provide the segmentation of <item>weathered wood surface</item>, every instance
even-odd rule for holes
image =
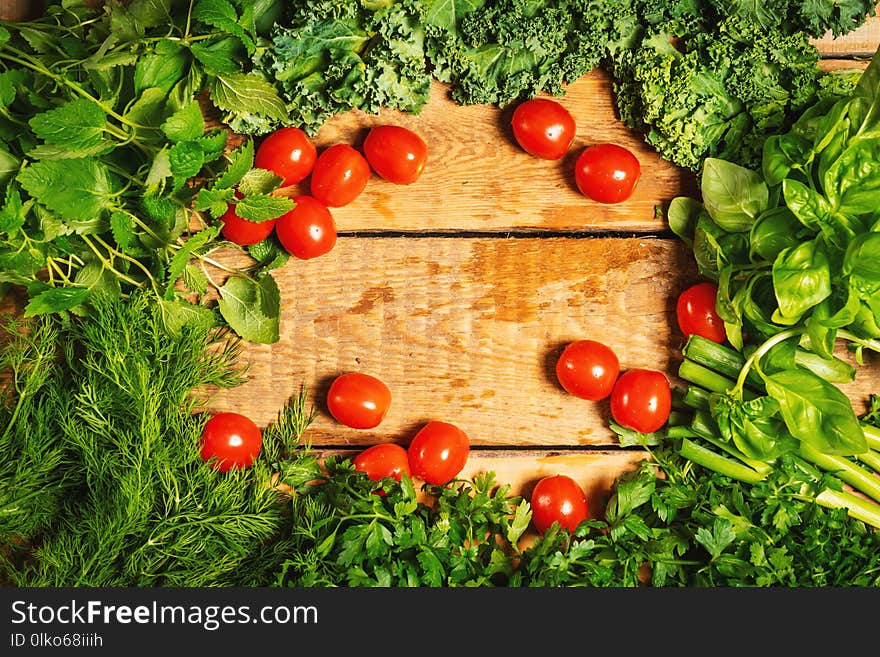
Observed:
[[[320,413],[307,438],[318,449],[352,455],[366,445],[387,440],[405,444],[422,423],[433,418],[454,422],[467,431],[474,446],[463,476],[491,470],[516,493],[527,495],[539,477],[564,471],[582,483],[597,515],[613,478],[645,456],[639,451],[614,449],[606,402],[588,402],[566,395],[555,380],[553,365],[563,344],[585,336],[605,341],[616,349],[624,367],[655,367],[675,378],[681,339],[674,321],[674,295],[698,277],[687,249],[668,235],[654,208],[677,195],[697,193],[694,175],[665,163],[615,118],[608,76],[596,70],[571,85],[561,101],[574,113],[579,133],[567,159],[553,163],[530,157],[517,147],[508,126],[511,110],[485,106],[459,107],[448,99],[444,85],[435,84],[429,104],[418,117],[388,111],[376,116],[354,112],[332,119],[316,137],[319,148],[340,140],[358,145],[371,125],[391,121],[411,127],[425,137],[430,147],[429,165],[419,182],[402,188],[373,177],[362,197],[350,206],[333,210],[342,237],[332,253],[312,261],[293,261],[276,273],[283,297],[281,339],[275,345],[249,345],[244,356],[250,367],[248,382],[236,390],[216,393],[210,408],[245,411],[263,426],[273,420],[285,402],[304,385]],[[634,197],[622,205],[602,206],[577,193],[571,172],[574,158],[585,144],[609,140],[629,146],[641,159],[643,175]],[[377,430],[349,430],[333,421],[322,404],[332,377],[351,369],[374,373],[388,383],[393,395],[391,412]],[[863,65],[880,43],[880,19],[874,18],[856,32],[836,40],[826,37],[815,41],[826,69]],[[869,391],[880,391],[880,364],[873,356],[855,383],[844,388],[860,410]],[[240,255],[226,254],[232,265]]]

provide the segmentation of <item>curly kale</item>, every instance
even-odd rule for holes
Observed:
[[[697,170],[705,157],[719,157],[750,167],[758,166],[764,138],[769,134],[786,129],[792,117],[813,101],[820,87],[819,53],[802,31],[789,35],[776,31],[766,31],[756,23],[732,14],[714,28],[686,34],[666,31],[676,25],[664,23],[652,29],[637,48],[622,51],[612,58],[610,67],[616,104],[621,120],[630,127],[641,131],[662,157],[682,166]]]
[[[551,3],[517,0],[477,1],[454,3],[427,0],[426,4],[425,25],[427,51],[433,74],[439,80],[451,83],[453,99],[462,104],[505,104],[544,92],[562,96],[565,86],[600,65],[607,52],[630,45],[628,40],[637,33],[639,18],[630,0],[568,0]]]
[[[277,24],[271,35],[271,45],[259,51],[254,58],[254,65],[276,84],[285,100],[289,116],[287,121],[313,134],[332,116],[353,109],[376,113],[384,106],[418,114],[429,98],[431,79],[427,67],[423,45],[423,32],[420,21],[421,3],[411,0],[381,3],[363,3],[357,0],[342,2],[293,2],[288,10],[288,21]]]

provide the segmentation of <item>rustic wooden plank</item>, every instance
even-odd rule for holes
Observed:
[[[646,367],[664,370],[674,381],[682,341],[674,319],[675,296],[697,277],[690,253],[678,240],[651,238],[409,238],[341,238],[332,252],[310,261],[292,261],[276,272],[283,300],[280,341],[272,345],[249,345],[244,356],[251,370],[244,387],[216,394],[209,408],[240,411],[264,425],[274,419],[285,402],[305,385],[321,413],[310,432],[314,445],[364,445],[383,440],[408,440],[419,426],[431,419],[452,421],[468,433],[474,445],[497,446],[604,445],[617,444],[608,427],[608,403],[579,400],[562,391],[553,368],[562,346],[577,338],[594,338],[616,350],[623,368]],[[393,400],[388,416],[376,430],[351,430],[336,423],[323,406],[331,379],[346,371],[363,371],[377,376],[390,386]],[[858,401],[870,390],[880,390],[880,371],[875,367],[847,391]]]
[[[339,141],[359,147],[371,125],[390,123],[405,125],[424,137],[429,147],[428,163],[421,178],[410,186],[395,185],[373,175],[362,195],[349,205],[332,211],[341,231],[463,231],[550,230],[631,231],[660,230],[665,228],[654,208],[684,190],[696,190],[695,176],[662,160],[650,146],[615,117],[608,74],[597,70],[584,76],[571,85],[559,101],[571,111],[579,129],[568,155],[560,161],[541,160],[528,154],[517,145],[509,127],[513,109],[484,105],[460,106],[448,97],[449,86],[435,81],[428,104],[418,116],[386,109],[375,115],[356,110],[331,118],[314,138],[319,150]],[[623,204],[605,205],[589,200],[576,189],[573,172],[575,158],[587,144],[612,140],[631,149],[641,161],[642,174],[633,196]],[[308,192],[308,181],[285,190],[290,195]]]
[[[812,41],[823,57],[835,58],[840,57],[861,57],[870,58],[875,52],[880,42],[880,16],[877,15],[880,4],[875,6],[875,15],[867,17],[866,21],[860,26],[847,34],[839,36],[835,38],[830,32]]]

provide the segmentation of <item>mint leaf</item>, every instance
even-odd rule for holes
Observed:
[[[224,153],[226,149],[228,138],[228,133],[225,129],[215,128],[195,140],[199,143],[203,150],[205,163],[210,163],[220,158]]]
[[[234,150],[230,155],[230,161],[226,169],[218,178],[215,184],[216,187],[233,187],[250,171],[254,164],[254,144],[252,139],[247,139],[239,148]]]
[[[82,304],[89,297],[89,289],[82,287],[65,287],[61,288],[50,288],[38,294],[29,300],[24,310],[24,317],[30,317],[43,314],[50,314],[67,310]]]
[[[168,24],[171,20],[170,9],[170,0],[134,0],[127,5],[129,11],[141,27],[146,28],[157,27]]]
[[[279,337],[280,309],[280,292],[276,282],[271,275],[265,274],[256,279],[239,276],[232,276],[219,288],[220,298],[217,305],[224,319],[235,332],[244,339],[256,343],[275,343]]]
[[[18,231],[24,224],[26,213],[26,208],[22,202],[18,189],[11,185],[6,188],[4,203],[0,211],[0,233],[6,233],[11,235]]]
[[[250,55],[255,52],[255,44],[242,26],[238,24],[238,15],[233,5],[226,0],[199,0],[191,14],[194,19],[216,28],[221,31],[226,32],[240,39]]]
[[[236,203],[236,214],[242,218],[254,222],[261,222],[277,218],[293,209],[296,204],[291,198],[275,196],[264,194],[254,194],[244,197]]]
[[[17,158],[2,148],[0,148],[0,185],[4,182],[19,170],[21,163]]]
[[[212,83],[210,92],[211,98],[215,105],[222,110],[234,114],[252,114],[282,121],[287,116],[286,107],[272,84],[257,74],[249,73],[232,73],[217,76]]]
[[[204,152],[200,144],[194,141],[187,141],[172,146],[168,153],[170,167],[171,173],[176,180],[181,181],[191,178],[197,175],[201,169],[204,163]]]
[[[45,160],[31,163],[18,174],[17,178],[23,189],[36,199],[64,219],[76,221],[95,220],[111,203],[111,197],[114,191],[105,165],[92,158],[80,158],[67,160]]]
[[[87,147],[100,143],[107,125],[107,116],[98,105],[84,98],[78,98],[55,108],[32,117],[28,124],[38,138],[53,144]]]
[[[207,211],[214,218],[218,218],[226,212],[228,208],[228,204],[236,197],[233,188],[223,188],[219,189],[213,188],[211,189],[200,189],[196,197],[194,207],[195,210],[201,212]]]
[[[260,168],[253,168],[244,175],[240,181],[238,187],[239,192],[244,195],[257,194],[267,194],[278,188],[283,181],[283,178],[268,170]]]
[[[202,230],[193,235],[186,240],[183,245],[174,255],[169,265],[166,278],[168,286],[166,293],[166,299],[173,298],[173,286],[182,274],[186,266],[193,255],[217,236],[220,231],[220,227],[215,225]]]
[[[191,44],[190,49],[195,58],[209,71],[215,75],[219,74],[240,72],[240,68],[236,58],[241,48],[241,40],[234,37],[223,37],[206,42],[198,42]]]
[[[171,300],[159,299],[158,308],[164,326],[171,336],[180,337],[185,327],[193,327],[197,329],[209,329],[215,322],[213,313],[209,308],[178,299]]]
[[[196,101],[191,101],[173,114],[162,124],[162,129],[169,140],[176,143],[195,140],[205,132],[205,123],[203,114],[199,105]]]

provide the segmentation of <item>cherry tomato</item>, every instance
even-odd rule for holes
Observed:
[[[586,400],[597,401],[609,396],[619,373],[619,361],[614,351],[606,345],[597,341],[584,339],[572,342],[566,346],[556,363],[556,372],[559,382],[566,391],[575,396]]]
[[[631,195],[640,177],[640,164],[635,155],[625,148],[611,143],[601,143],[586,147],[577,158],[575,165],[575,178],[576,184],[581,193],[595,201],[608,204],[618,203],[627,200]]]
[[[567,153],[576,133],[576,124],[570,112],[558,102],[544,98],[533,98],[520,103],[514,111],[511,123],[514,135],[519,145],[528,153],[540,158],[554,160],[560,159]]]
[[[389,410],[391,399],[390,389],[380,380],[368,374],[357,372],[350,372],[338,376],[331,384],[327,397],[327,405],[332,416],[339,422],[352,428],[367,429],[378,426]]]
[[[370,167],[382,178],[396,184],[408,185],[414,182],[421,176],[427,161],[427,144],[418,134],[402,126],[390,125],[380,125],[372,128],[364,141],[363,150]]]
[[[613,419],[621,426],[643,433],[650,433],[661,428],[667,422],[671,409],[671,388],[668,380],[662,372],[648,369],[633,368],[620,375],[612,390],[610,401],[610,408]]]
[[[431,421],[421,428],[413,438],[407,450],[410,469],[413,477],[421,479],[430,484],[444,485],[457,476],[466,464],[470,448],[469,438],[461,429],[449,423],[438,421]]]
[[[584,491],[576,481],[567,475],[553,475],[542,478],[536,485],[531,496],[532,521],[536,529],[540,534],[544,534],[555,521],[561,526],[572,533],[580,523],[588,517],[588,508],[587,501]]]
[[[221,232],[224,238],[238,245],[245,246],[256,244],[267,238],[272,232],[277,220],[273,219],[260,222],[255,222],[242,218],[236,213],[234,204],[229,204],[226,212],[219,218],[222,223]]]
[[[242,414],[231,412],[224,412],[212,416],[205,424],[201,440],[200,452],[203,460],[210,463],[212,467],[222,472],[226,472],[233,468],[244,468],[252,465],[260,452],[262,444],[262,435],[260,430],[252,420]]]
[[[719,316],[716,310],[718,287],[712,282],[702,282],[689,287],[679,295],[676,306],[676,312],[678,324],[685,337],[695,334],[718,343],[723,343],[726,339],[726,333],[723,320]]]
[[[339,143],[331,146],[321,152],[316,161],[311,176],[311,195],[329,207],[339,207],[349,204],[359,196],[364,189],[371,175],[371,170],[369,164],[363,155],[348,144]]]
[[[327,253],[335,246],[337,239],[337,232],[334,220],[328,208],[318,200],[306,195],[302,195],[293,198],[296,205],[293,209],[277,219],[275,230],[278,240],[287,252],[301,259],[311,259]]]
[[[371,446],[358,454],[353,461],[355,470],[364,472],[371,480],[379,481],[385,478],[393,478],[400,481],[403,475],[410,476],[410,470],[408,460],[407,450],[401,446],[393,443],[383,443]]]
[[[282,186],[288,186],[300,182],[311,173],[317,159],[317,150],[314,144],[305,132],[297,127],[289,126],[280,129],[268,135],[262,142],[255,153],[254,160],[255,167],[269,170],[283,179]]]

